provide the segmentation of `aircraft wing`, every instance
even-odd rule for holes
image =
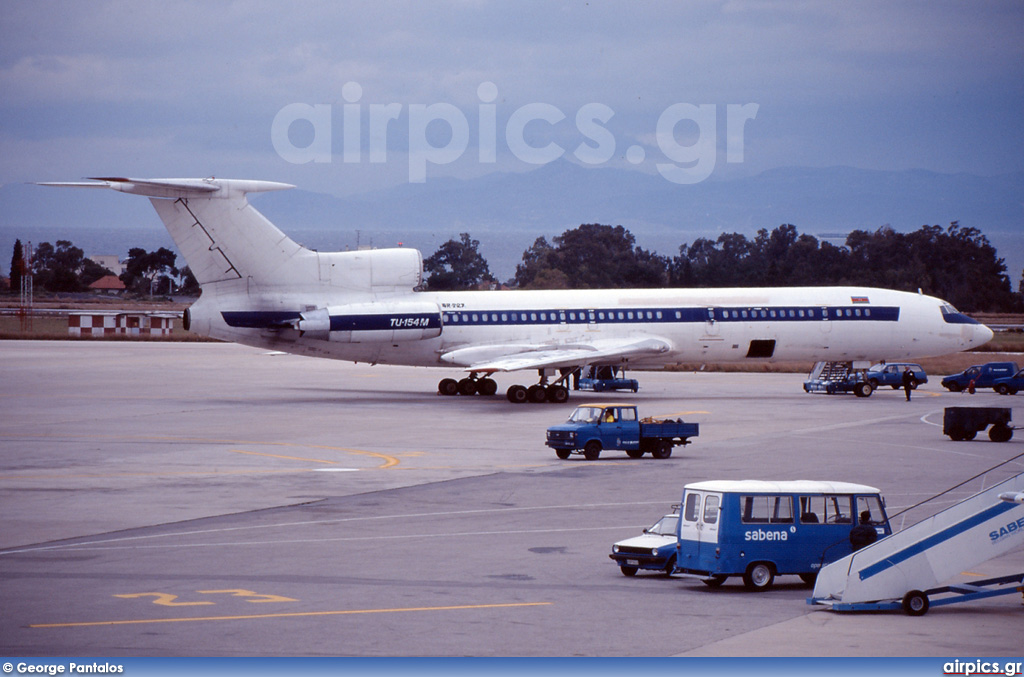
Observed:
[[[672,347],[667,340],[651,336],[635,337],[604,340],[588,343],[554,344],[516,344],[471,346],[450,351],[440,357],[443,361],[464,365],[469,372],[506,372],[531,369],[573,367],[603,362],[612,362],[618,359],[658,355],[669,351]]]

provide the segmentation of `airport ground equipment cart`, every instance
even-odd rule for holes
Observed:
[[[913,616],[922,616],[931,608],[1017,593],[1024,595],[1024,573],[998,577],[971,582],[948,585],[922,591],[918,590],[908,591],[901,600],[895,600],[846,604],[825,602],[835,611],[895,611],[902,610],[907,614]],[[809,605],[817,602],[808,600]],[[936,595],[946,595],[941,598]]]
[[[635,393],[639,391],[639,383],[636,379],[626,378],[624,371],[617,367],[607,366],[587,367],[575,382],[576,389],[582,391],[602,392],[613,391],[631,391]]]
[[[805,392],[833,394],[848,392],[852,392],[859,397],[869,397],[875,389],[865,376],[863,370],[857,369],[855,364],[851,362],[817,362],[803,385]]]
[[[662,459],[669,458],[674,447],[688,444],[690,439],[699,435],[699,424],[685,422],[680,419],[658,418],[640,419],[635,405],[615,403],[580,404],[565,423],[549,427],[546,436],[546,445],[554,449],[559,459],[567,459],[574,453],[581,454],[588,460],[596,460],[604,450],[624,450],[630,458],[639,458],[649,452],[653,458]]]
[[[944,409],[943,426],[943,434],[948,436],[954,441],[966,441],[973,440],[977,433],[991,425],[988,434],[991,441],[996,442],[1007,442],[1012,438],[1013,430],[1011,423],[1011,409],[998,407],[948,407]]]
[[[1024,590],[1024,574],[946,585],[939,584],[978,564],[1024,546],[1024,473],[1019,473],[904,529],[866,546],[822,568],[808,603],[822,605],[835,611],[902,610],[911,615],[923,615],[929,607],[980,599]],[[933,599],[934,595],[950,595]]]

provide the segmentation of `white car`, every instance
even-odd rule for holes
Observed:
[[[644,530],[642,535],[614,543],[610,556],[619,566],[625,576],[634,576],[639,569],[657,570],[669,576],[675,569],[679,514],[673,513],[664,516],[652,526]]]

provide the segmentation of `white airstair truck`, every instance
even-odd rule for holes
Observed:
[[[1024,472],[980,492],[907,528],[868,545],[822,568],[808,603],[825,605],[836,611],[903,610],[910,615],[923,615],[929,608],[943,605],[1024,591],[1024,573],[989,579],[936,587],[964,570],[1014,549],[1024,547]]]

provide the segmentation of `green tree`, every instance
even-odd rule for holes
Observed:
[[[152,253],[140,248],[131,248],[125,263],[126,267],[125,271],[120,277],[126,288],[133,293],[142,294],[150,294],[158,277],[166,277],[178,274],[178,270],[175,266],[176,255],[170,250],[162,247]]]
[[[185,266],[180,272],[182,280],[182,284],[178,291],[185,296],[199,296],[201,292],[200,286],[189,266]]]
[[[551,284],[564,285],[571,289],[642,287],[648,288],[665,286],[668,278],[667,271],[668,263],[666,259],[636,246],[634,236],[622,226],[611,226],[596,224],[583,224],[577,228],[568,230],[554,238],[554,246],[549,245],[544,238],[538,238],[532,247],[524,253],[522,263],[517,266],[515,281],[522,288],[550,288]]]
[[[873,285],[908,291],[920,290],[943,299],[966,311],[1018,311],[1024,309],[1024,302],[1019,294],[1013,293],[1005,264],[980,230],[972,227],[963,227],[954,221],[945,230],[938,226],[924,226],[912,233],[900,234],[885,226],[874,233],[854,231],[846,238],[851,260],[850,278],[858,284]]]
[[[698,238],[690,245],[681,245],[679,256],[675,257],[670,265],[670,284],[677,286],[710,287],[745,286],[760,284],[765,274],[757,268],[758,259],[754,245],[740,233],[724,233],[715,241],[704,238]]]
[[[20,292],[22,276],[25,271],[25,263],[23,247],[21,240],[17,238],[13,248],[10,271],[10,290],[17,293]]]
[[[487,262],[479,252],[479,240],[471,239],[468,233],[462,233],[458,241],[452,239],[442,244],[434,254],[424,260],[424,269],[428,276],[426,282],[427,288],[431,290],[466,290],[475,289],[485,282],[493,281]]]
[[[79,277],[84,261],[84,255],[82,250],[66,240],[58,240],[55,247],[48,242],[42,242],[36,248],[33,258],[33,267],[34,284],[51,292],[71,292],[80,291],[82,287]]]

